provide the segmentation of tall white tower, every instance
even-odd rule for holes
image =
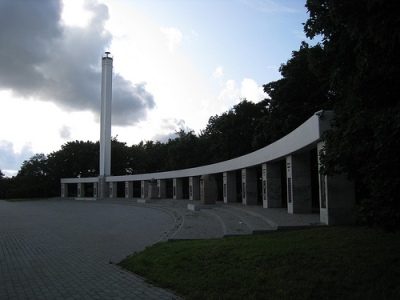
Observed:
[[[105,176],[109,176],[111,172],[111,114],[112,92],[112,77],[113,59],[110,55],[110,52],[105,52],[102,58],[102,68],[101,91],[101,114],[100,123],[101,121],[100,130],[100,160],[99,175],[103,177]]]

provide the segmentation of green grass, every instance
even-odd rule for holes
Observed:
[[[325,227],[292,231],[278,232],[261,235],[205,240],[179,241],[156,244],[139,253],[126,258],[119,265],[146,278],[149,282],[172,290],[189,299],[400,299],[400,234],[385,233],[381,231],[357,227]]]

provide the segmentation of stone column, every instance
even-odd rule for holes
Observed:
[[[61,183],[61,197],[68,197],[68,184],[66,183]]]
[[[218,196],[218,191],[217,184],[215,178],[211,175],[202,175],[200,181],[200,202],[203,204],[215,204],[217,200]]]
[[[150,199],[157,199],[158,197],[158,192],[157,181],[155,179],[151,179],[149,183],[148,184],[148,193],[147,198]]]
[[[248,168],[246,169],[242,169],[242,203],[245,205],[256,205],[257,203],[257,174],[256,169],[252,168]]]
[[[125,184],[125,198],[133,198],[133,182],[130,181],[126,181]]]
[[[101,198],[108,198],[109,196],[109,194],[108,185],[106,181],[106,177],[104,176],[99,176],[98,179],[98,197]]]
[[[166,198],[166,180],[162,179],[163,180],[157,180],[158,195],[158,199],[159,198],[163,199]]]
[[[189,200],[200,200],[200,178],[196,176],[197,177],[189,177]]]
[[[98,197],[98,184],[99,183],[95,182],[93,184],[93,197],[96,198]]]
[[[82,198],[86,196],[85,195],[84,183],[77,183],[77,196],[78,198]]]
[[[312,205],[311,182],[311,178],[310,161],[309,152],[305,152],[307,153],[296,154],[286,157],[287,177],[287,193],[288,213],[295,214],[303,214],[312,213]]]
[[[109,182],[109,198],[117,198],[117,183],[115,182]]]
[[[146,181],[142,180],[141,183],[141,198],[143,199],[148,197],[148,181]]]
[[[231,171],[229,172],[224,172],[223,175],[223,199],[224,203],[235,203],[236,201],[236,173],[235,171]]]
[[[345,175],[341,175],[327,176],[319,172],[319,188],[320,210],[320,222],[329,225],[347,225],[355,223],[355,192],[354,183],[348,180]],[[318,153],[323,149],[324,143],[320,142],[317,146]],[[318,162],[320,163],[320,157],[318,154]]]
[[[281,172],[279,163],[266,163],[262,165],[262,186],[263,208],[278,208],[282,207],[282,203],[281,180]]]
[[[173,178],[173,199],[182,199],[183,195],[183,186],[182,179],[180,178]]]

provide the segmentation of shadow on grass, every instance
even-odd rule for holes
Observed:
[[[131,256],[120,262],[120,266],[144,277],[154,284],[174,291],[182,295],[187,299],[400,299],[400,233],[392,234],[360,227],[324,227],[266,234],[218,239],[185,241],[161,243],[154,245],[139,253]]]

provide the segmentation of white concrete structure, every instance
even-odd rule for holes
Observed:
[[[228,172],[224,172],[223,175],[223,199],[224,203],[235,203],[236,201],[236,172],[234,171],[230,171]]]
[[[106,189],[106,185],[104,181],[106,176],[109,176],[111,173],[111,120],[112,88],[112,80],[113,58],[109,56],[111,52],[105,52],[105,54],[102,58],[102,67],[101,90],[101,105],[100,128],[100,149],[99,172],[99,181],[103,181],[99,185],[99,196],[104,197],[108,194],[108,189]]]
[[[110,52],[106,52],[102,59],[102,67],[101,90],[101,103],[100,136],[100,163],[99,176],[109,176],[111,167],[111,114],[112,92],[112,77],[113,59],[109,56]]]
[[[199,191],[200,183],[200,177],[196,176],[193,176],[189,177],[189,199],[192,200],[200,200],[200,189]]]
[[[197,193],[199,183],[197,179],[204,175],[222,175],[222,182],[217,182],[222,195],[220,199],[227,203],[237,202],[237,193],[241,191],[242,195],[241,201],[245,205],[262,205],[267,209],[278,207],[286,207],[289,214],[308,213],[318,210],[321,222],[330,225],[348,224],[354,222],[355,208],[354,188],[352,183],[340,176],[330,177],[319,174],[317,178],[312,178],[310,155],[317,155],[323,146],[321,139],[322,133],[329,128],[329,122],[333,114],[330,110],[314,115],[291,133],[270,145],[249,154],[223,162],[188,169],[165,172],[118,176],[108,176],[104,178],[104,182],[124,182],[126,186],[138,181],[142,182],[142,198],[146,197],[147,183],[152,179],[157,180],[158,198],[166,198],[166,182],[172,179],[172,198],[182,200],[183,182],[188,182],[189,198],[191,194],[194,200]],[[101,185],[101,177],[97,178],[73,178],[61,179],[62,191],[62,196],[66,197],[68,193],[68,184],[77,183],[97,182]],[[319,195],[313,195],[312,190],[313,182],[318,185]],[[241,172],[241,182],[236,182],[236,172]],[[311,207],[316,196],[320,207]],[[130,198],[132,194],[128,188],[125,196]],[[240,189],[235,185],[241,184]],[[190,180],[183,181],[184,177]]]
[[[158,179],[157,181],[158,197],[159,198],[166,198],[166,180],[162,180]]]

